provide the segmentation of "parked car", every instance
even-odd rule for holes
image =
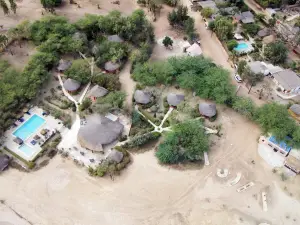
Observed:
[[[235,80],[239,83],[243,82],[242,81],[241,77],[237,74],[234,75]]]

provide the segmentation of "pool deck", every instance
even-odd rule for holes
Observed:
[[[4,135],[4,141],[3,145],[24,159],[28,161],[32,161],[40,152],[42,149],[41,145],[47,140],[47,136],[41,135],[40,133],[42,129],[48,129],[50,134],[53,132],[59,131],[63,130],[63,126],[62,121],[59,120],[49,115],[45,116],[42,115],[43,111],[42,109],[35,107],[29,110],[31,115],[24,113],[24,122],[16,122],[17,126],[18,127],[13,127],[6,131]],[[39,116],[45,120],[45,122],[34,132],[29,136],[25,139],[23,144],[25,144],[29,147],[32,148],[33,152],[32,154],[28,155],[21,151],[19,148],[22,145],[19,145],[13,141],[15,137],[13,134],[16,130],[22,126],[26,121],[34,115],[35,114]],[[35,145],[31,144],[32,139],[33,140],[34,135],[39,135],[40,139]]]

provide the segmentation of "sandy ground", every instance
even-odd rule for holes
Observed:
[[[299,211],[300,203],[295,199],[299,199],[299,192],[294,191],[299,184],[299,178],[290,182],[281,183],[277,175],[272,173],[270,168],[260,159],[256,151],[257,145],[256,139],[260,132],[258,128],[231,110],[219,106],[220,115],[217,123],[222,123],[223,135],[219,141],[215,137],[213,148],[209,154],[211,166],[200,169],[179,170],[159,165],[155,159],[153,150],[140,154],[133,155],[133,163],[114,182],[108,179],[95,178],[89,177],[83,169],[75,166],[71,160],[65,161],[57,155],[46,167],[36,172],[25,174],[12,169],[5,172],[0,178],[0,199],[5,201],[6,206],[0,206],[0,221],[6,221],[15,224],[12,216],[4,216],[11,211],[7,205],[33,224],[60,224],[95,224],[112,225],[116,224],[131,225],[139,224],[168,225],[206,224],[221,225],[249,224],[254,225],[264,221],[273,224],[296,224],[300,219]],[[269,206],[269,212],[262,212],[261,195],[261,190],[267,190]],[[216,168],[229,168],[230,175],[226,181],[216,176]],[[238,184],[232,187],[227,186],[225,182],[234,178],[237,172],[242,172],[242,179]],[[254,181],[255,186],[242,193],[237,193],[236,189],[250,181]],[[278,187],[283,185],[288,186],[289,191],[293,193],[293,198]],[[254,160],[255,164],[250,163]]]

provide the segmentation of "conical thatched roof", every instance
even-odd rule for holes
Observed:
[[[106,62],[104,67],[106,68],[104,69],[110,72],[112,72],[120,68],[120,64],[116,63],[114,63],[111,61],[107,62]]]
[[[108,36],[108,40],[112,42],[117,42],[120,43],[125,41],[120,37],[121,36],[116,35],[110,35],[112,36]]]
[[[297,115],[299,116],[300,114],[300,105],[298,104],[293,104],[289,109]]]
[[[93,96],[94,97],[101,97],[105,96],[108,92],[108,90],[103,87],[99,86],[100,85],[96,85],[88,92],[87,96],[89,97]]]
[[[148,104],[150,102],[151,94],[152,93],[140,90],[136,90],[134,94],[134,98],[137,103],[142,104]]]
[[[167,100],[168,104],[172,106],[176,106],[181,102],[184,100],[184,95],[180,94],[178,94],[170,93],[169,95],[168,93]]]
[[[74,91],[78,90],[80,86],[80,82],[77,81],[70,78],[68,78],[64,83],[63,85],[66,90],[69,91]]]
[[[6,155],[0,155],[0,171],[2,171],[8,167],[9,161],[9,157]]]
[[[200,114],[205,116],[208,117],[212,117],[216,115],[216,105],[211,103],[200,103],[199,106],[199,110]]]
[[[109,155],[107,157],[108,160],[113,162],[120,163],[122,161],[123,157],[123,153],[118,151],[114,149],[109,153]]]
[[[124,127],[120,122],[116,121],[112,121],[109,119],[103,116],[101,116],[97,114],[94,114],[88,117],[87,118],[87,124],[81,127],[78,133],[78,140],[81,145],[86,148],[95,151],[103,151],[103,147],[101,146],[109,144],[116,140],[122,132]]]
[[[72,62],[68,60],[63,60],[62,58],[59,62],[59,64],[57,68],[57,70],[62,71],[64,71],[68,69],[72,64]]]

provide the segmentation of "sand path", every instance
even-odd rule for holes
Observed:
[[[131,67],[131,62],[127,62],[123,69],[121,71],[119,75],[119,79],[121,84],[121,90],[125,92],[127,94],[126,99],[126,107],[131,110],[132,108],[132,103],[133,91],[134,93],[136,83],[131,77],[130,71]]]

